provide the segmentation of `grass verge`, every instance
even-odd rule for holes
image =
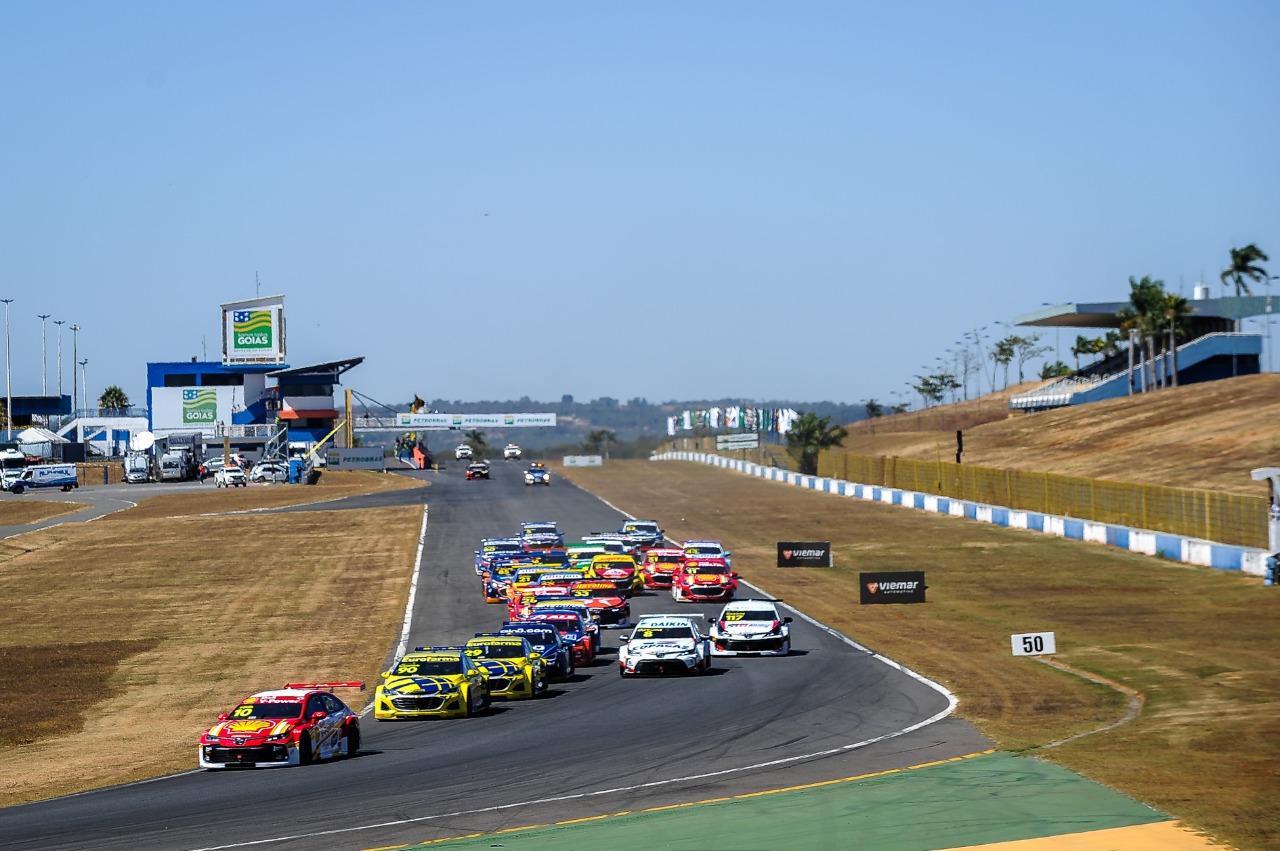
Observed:
[[[1280,595],[1251,577],[1144,557],[1102,547],[794,488],[692,463],[612,460],[606,467],[564,469],[562,475],[636,516],[658,518],[672,538],[717,537],[732,545],[735,567],[749,581],[862,643],[948,686],[960,699],[959,713],[1008,750],[1035,752],[1184,820],[1199,829],[1244,849],[1280,849],[1280,815],[1271,804],[1280,785],[1280,665]],[[1130,724],[1046,750],[1044,745],[1109,725],[1125,715],[1125,695],[1030,659],[1011,656],[1010,634],[1055,631],[1061,661],[1134,689],[1146,699],[1142,713]],[[858,573],[865,570],[926,570],[929,603],[904,606],[859,606]],[[830,540],[837,567],[826,569],[780,569],[775,566],[778,540]]]
[[[194,767],[196,737],[215,717],[248,693],[300,680],[366,680],[370,692],[350,699],[357,708],[370,696],[385,656],[398,635],[421,517],[420,506],[300,513],[165,517],[196,510],[199,499],[233,502],[261,498],[251,491],[154,499],[146,512],[132,510],[92,524],[66,525],[21,536],[26,549],[0,565],[0,663],[21,673],[0,694],[0,804],[9,805]],[[40,712],[31,691],[52,682],[70,698]],[[341,487],[280,488],[281,493],[343,495]]]
[[[81,510],[90,506],[80,503],[42,500],[33,500],[28,497],[6,495],[0,497],[0,526],[18,526],[34,523]]]

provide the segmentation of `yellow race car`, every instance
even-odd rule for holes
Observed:
[[[524,637],[513,635],[478,634],[467,642],[464,651],[476,665],[484,669],[488,675],[490,692],[494,698],[515,699],[528,699],[542,696],[547,693],[547,682],[546,661],[532,647]]]
[[[377,720],[392,720],[437,717],[468,717],[488,710],[491,705],[489,678],[485,670],[474,662],[461,646],[419,647],[402,657],[392,669],[382,673],[383,682],[376,689],[374,700],[374,715]]]

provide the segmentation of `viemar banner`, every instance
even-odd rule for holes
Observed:
[[[408,429],[462,429],[528,427],[555,427],[557,423],[557,415],[553,413],[467,414],[433,413],[399,413],[396,417],[397,427]]]

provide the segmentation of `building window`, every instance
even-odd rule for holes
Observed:
[[[197,376],[194,374],[166,374],[164,377],[164,387],[192,387],[197,385]]]

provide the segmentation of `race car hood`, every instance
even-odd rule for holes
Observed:
[[[711,575],[701,574],[697,574],[689,577],[688,584],[695,585],[722,585],[730,581],[730,576],[719,574]]]
[[[389,677],[382,685],[383,691],[402,694],[419,694],[426,695],[449,694],[458,690],[458,684],[448,677],[430,676],[425,677],[407,676]]]
[[[257,739],[288,734],[298,722],[298,719],[278,720],[262,720],[243,719],[223,721],[215,725],[206,732],[206,736],[217,738]]]
[[[493,659],[474,659],[475,664],[484,669],[492,678],[504,678],[518,675],[521,671],[521,665],[509,660]]]
[[[660,639],[653,639],[649,640],[634,640],[627,643],[627,655],[663,656],[687,654],[695,649],[695,643],[692,639],[684,640]]]

